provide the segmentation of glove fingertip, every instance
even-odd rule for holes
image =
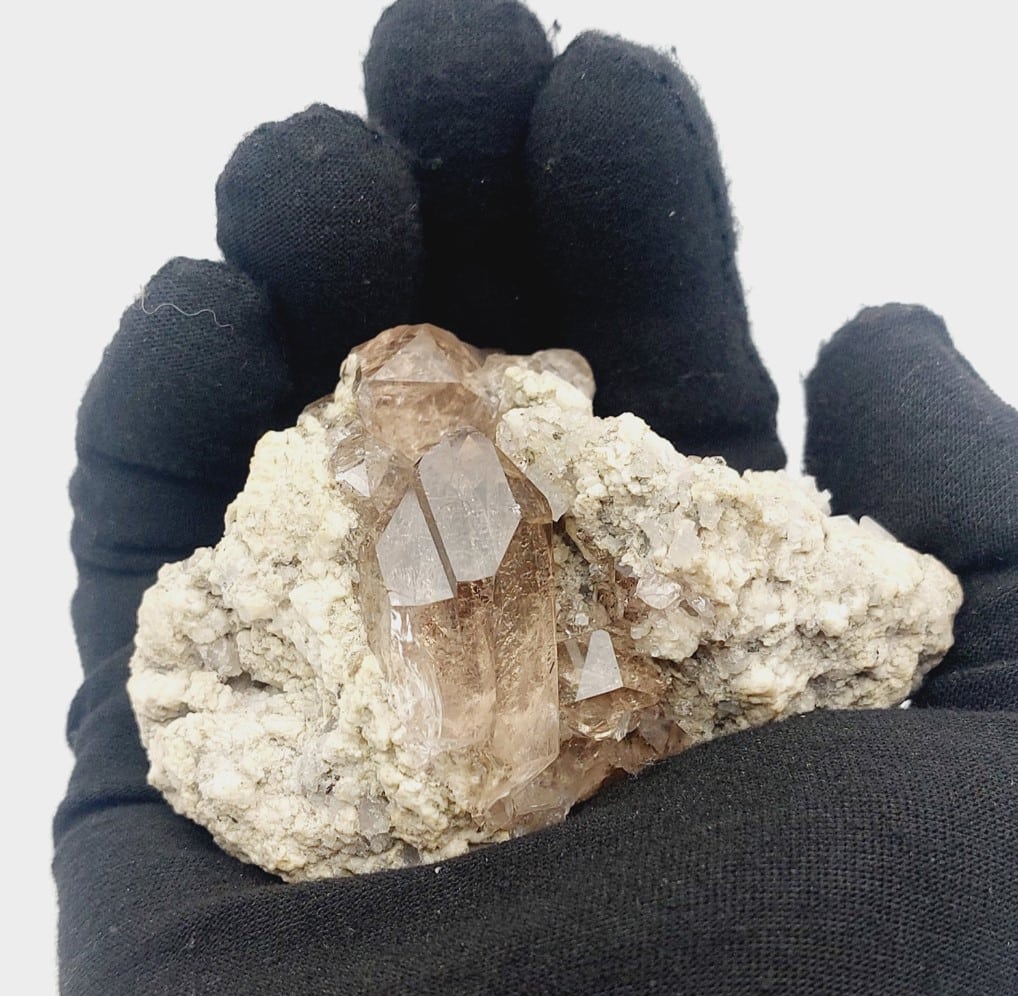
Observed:
[[[458,174],[473,163],[503,159],[514,154],[525,130],[535,92],[551,64],[552,49],[537,18],[526,6],[513,0],[399,0],[386,9],[375,27],[364,63],[365,93],[370,115],[422,159],[426,167]]]
[[[915,349],[939,343],[953,349],[953,344],[943,318],[923,305],[897,302],[865,307],[821,346],[817,363],[808,380],[823,375],[824,363],[837,362],[837,354],[842,351],[850,351],[864,359],[867,365],[873,356],[872,349],[884,350],[892,338],[903,345],[907,339]],[[860,368],[858,375],[863,378],[865,374]]]
[[[536,348],[539,337],[531,333],[543,315],[533,296],[527,202],[520,157],[533,103],[552,63],[552,50],[538,19],[517,0],[401,0],[385,10],[375,29],[364,63],[365,94],[370,118],[414,154],[426,240],[419,317],[444,326],[477,345],[514,349]]]
[[[1018,414],[997,397],[956,349],[941,317],[918,305],[890,304],[864,310],[836,333],[821,349],[816,365],[805,382],[808,416],[805,460],[807,470],[832,492],[835,510],[856,516],[870,515],[910,545],[937,556],[958,572],[988,564],[1013,562],[1018,553]]]
[[[277,405],[289,389],[289,377],[272,324],[266,292],[244,274],[225,263],[177,257],[164,264],[122,316],[121,323],[87,389],[79,411],[77,442],[82,457],[92,453],[127,466],[189,479],[233,484],[243,474],[255,440],[271,425]]]
[[[418,286],[421,245],[419,195],[407,151],[354,115],[317,103],[283,121],[263,124],[240,142],[216,184],[219,245],[227,259],[268,289],[301,404],[334,389],[340,364],[351,347],[389,327],[409,320]]]
[[[737,469],[783,467],[784,454],[776,433],[777,393],[752,342],[742,288],[736,268],[734,224],[712,124],[695,86],[674,60],[657,51],[594,31],[579,35],[557,60],[535,103],[525,149],[525,164],[537,235],[536,249],[561,344],[580,350],[589,359],[599,386],[595,406],[602,415],[634,410],[685,453],[723,456]]]

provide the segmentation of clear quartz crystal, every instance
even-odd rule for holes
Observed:
[[[523,832],[561,819],[573,804],[591,795],[614,772],[630,772],[685,745],[683,735],[661,710],[667,683],[655,662],[635,652],[630,632],[651,608],[664,608],[685,595],[675,579],[648,569],[643,576],[584,546],[585,538],[572,534],[564,503],[548,504],[556,482],[530,479],[494,445],[497,420],[504,407],[499,387],[509,366],[556,372],[590,397],[594,390],[589,368],[579,355],[558,349],[523,358],[482,354],[435,326],[401,326],[355,349],[351,362],[357,413],[350,423],[333,432],[330,471],[337,484],[355,494],[369,533],[360,561],[360,595],[371,646],[386,671],[390,701],[402,723],[407,744],[427,766],[443,751],[467,752],[478,776],[465,805],[486,828]],[[552,530],[567,536],[588,562],[594,611],[574,615],[567,629],[557,623]],[[681,515],[652,531],[669,573],[699,554],[699,542]],[[364,833],[383,827],[384,800],[372,799],[358,809]]]

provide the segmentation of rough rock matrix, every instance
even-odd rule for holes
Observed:
[[[938,561],[907,549],[872,522],[834,516],[813,483],[778,472],[735,472],[717,458],[685,458],[634,415],[595,419],[589,366],[575,353],[553,350],[527,357],[486,356],[434,326],[404,326],[385,333],[350,354],[334,395],[307,408],[293,429],[266,435],[257,446],[246,487],[228,509],[221,543],[163,568],[141,605],[129,690],[150,761],[150,780],[178,811],[207,827],[226,851],[293,881],[441,860],[556,821],[605,782],[711,737],[817,708],[890,706],[903,701],[947,650],[962,591]]]

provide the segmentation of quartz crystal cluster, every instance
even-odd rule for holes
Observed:
[[[246,487],[229,508],[221,543],[164,568],[141,606],[129,691],[150,761],[150,780],[178,811],[206,826],[226,850],[292,881],[438,860],[557,821],[606,782],[705,739],[819,707],[888,706],[902,701],[948,649],[961,588],[942,564],[903,547],[874,523],[833,516],[812,482],[772,472],[737,474],[719,459],[684,457],[632,414],[604,420],[592,416],[593,378],[582,356],[557,349],[523,357],[482,353],[434,325],[393,328],[351,352],[334,395],[308,407],[294,428],[261,439]]]

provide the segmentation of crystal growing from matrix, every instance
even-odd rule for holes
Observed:
[[[548,766],[558,752],[558,699],[555,675],[555,591],[551,554],[551,513],[546,498],[500,452],[479,426],[491,431],[498,408],[486,394],[480,378],[466,382],[483,368],[481,356],[439,328],[395,328],[354,353],[357,371],[353,395],[365,426],[399,413],[401,427],[384,437],[407,458],[419,457],[396,509],[373,508],[385,524],[362,556],[361,575],[376,604],[366,615],[369,645],[383,664],[394,709],[405,727],[408,745],[418,748],[424,759],[442,750],[468,750],[479,780],[471,808],[478,815]]]
[[[129,691],[150,761],[150,778],[176,809],[206,826],[229,852],[292,881],[442,860],[558,821],[609,779],[631,775],[698,742],[815,708],[891,706],[905,698],[949,647],[960,587],[940,563],[905,548],[874,524],[830,516],[825,494],[780,472],[736,473],[719,459],[684,457],[632,414],[600,420],[592,415],[593,378],[582,356],[562,349],[516,357],[480,352],[439,327],[426,325],[392,328],[351,352],[334,395],[307,408],[295,427],[260,440],[245,489],[230,507],[221,543],[164,568],[142,603]]]
[[[570,661],[577,675],[576,688],[573,700],[580,701],[611,692],[623,687],[624,683],[610,636],[605,630],[597,630],[590,634],[586,656],[581,653],[576,639],[565,641]]]

